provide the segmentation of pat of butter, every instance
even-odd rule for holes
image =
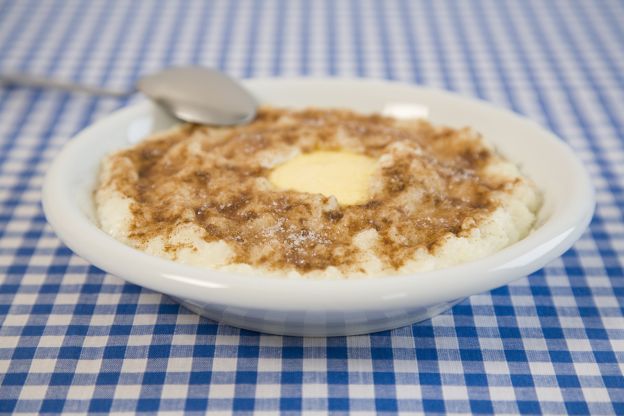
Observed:
[[[351,205],[365,203],[368,199],[370,178],[376,167],[376,160],[363,155],[337,151],[317,151],[311,153],[300,155],[275,168],[270,174],[269,179],[277,188],[309,193],[318,193],[329,196],[333,195],[341,205]]]

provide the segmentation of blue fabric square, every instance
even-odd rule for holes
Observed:
[[[521,350],[506,350],[504,351],[506,359],[511,362],[527,362],[528,360],[525,351]]]
[[[344,398],[329,397],[328,400],[328,407],[334,411],[348,411],[350,410],[349,401],[348,399]]]
[[[97,377],[96,382],[97,385],[116,385],[118,382],[120,376],[120,372],[100,372]]]
[[[89,410],[88,408],[89,413],[106,413],[111,411],[112,403],[113,405],[113,400],[111,399],[98,398],[94,398],[90,400],[89,406]]]
[[[462,360],[469,361],[482,361],[483,359],[482,353],[481,350],[477,349],[471,349],[465,348],[467,349],[460,349],[459,352]]]
[[[139,412],[154,412],[158,410],[160,405],[160,400],[158,399],[145,398],[141,398],[137,400],[137,404],[136,411]]]
[[[123,359],[125,355],[126,347],[124,346],[107,346],[104,348],[103,357],[105,359]]]
[[[47,273],[52,275],[55,274],[63,274],[65,273],[67,269],[67,265],[61,264],[53,264],[55,265],[50,265],[48,268]]]
[[[74,373],[53,373],[50,379],[50,385],[54,386],[67,385],[71,385],[74,377]]]
[[[18,373],[9,373],[5,374],[3,379],[2,381],[2,385],[11,386],[20,386],[24,385],[28,375],[29,374],[22,372]]]
[[[507,286],[502,286],[491,290],[491,294],[494,296],[509,296],[509,290]]]
[[[31,314],[44,314],[46,315],[51,313],[52,311],[53,305],[49,304],[36,304],[32,306]]]
[[[238,348],[238,350],[237,355],[241,358],[250,358],[257,357],[259,353],[259,349],[257,346],[241,345]]]
[[[547,286],[537,285],[533,285],[530,287],[531,291],[534,296],[551,296],[551,292],[549,287]]]
[[[557,312],[555,308],[550,306],[536,306],[537,315],[539,316],[548,317],[553,317],[557,316]]]
[[[185,408],[184,410],[188,412],[195,411],[204,411],[207,409],[208,405],[208,400],[206,399],[188,398],[185,403]]]
[[[214,324],[200,323],[197,328],[197,335],[215,335],[217,332],[218,326]]]
[[[62,245],[57,248],[57,254],[64,257],[68,257],[72,255],[72,251],[66,246],[64,245]]]
[[[372,349],[371,347],[371,357],[375,360],[392,360],[393,358],[393,353],[392,348],[377,348],[373,347]]]
[[[585,402],[575,401],[566,401],[565,404],[566,410],[569,415],[586,415],[590,414],[589,408]]]
[[[61,359],[70,359],[75,360],[79,359],[82,351],[82,347],[74,347],[64,346],[66,347],[61,347],[59,350],[58,358]]]
[[[143,289],[139,286],[127,283],[122,286],[122,293],[129,294],[136,294],[140,293]]]
[[[153,359],[160,358],[166,358],[170,356],[171,345],[151,345],[149,348],[148,357]]]
[[[231,408],[235,411],[251,411],[254,409],[255,401],[254,399],[246,398],[235,398],[233,402],[233,407]]]
[[[210,384],[212,373],[209,371],[194,371],[190,373],[189,384],[192,385],[204,385]]]
[[[456,316],[471,316],[473,312],[472,307],[469,305],[462,304],[460,303],[453,308],[453,314]]]
[[[456,327],[456,332],[458,337],[466,337],[473,338],[477,336],[477,332],[475,327],[471,326],[460,326]]]
[[[521,334],[518,328],[510,327],[499,327],[499,332],[502,338],[509,338],[514,339],[521,338]]]
[[[91,304],[78,304],[73,312],[77,315],[91,315],[93,314],[95,309],[95,305]]]
[[[444,401],[439,399],[423,399],[422,404],[423,404],[423,408],[425,412],[436,413],[443,413],[445,412],[445,408]]]
[[[116,308],[116,314],[121,315],[134,315],[136,312],[137,308],[137,304],[125,304],[121,303],[123,304],[118,304]],[[124,288],[133,288],[133,292],[136,288],[139,288],[133,285],[125,285]]]
[[[533,387],[534,385],[533,377],[531,375],[527,374],[511,374],[510,376],[512,384],[515,387]]]
[[[487,400],[478,400],[470,399],[470,409],[473,414],[493,414],[494,410],[492,406],[492,402]]]
[[[514,316],[515,314],[513,307],[504,305],[494,305],[494,311],[496,315],[501,316]]]
[[[17,404],[17,400],[13,399],[2,399],[4,400],[0,400],[0,412],[10,414],[14,411]]]
[[[375,384],[379,384],[394,385],[396,381],[394,373],[390,372],[380,372],[378,371],[373,373],[373,379]]]
[[[432,326],[421,323],[422,324],[413,325],[412,330],[414,337],[419,338],[434,338],[434,334]]]
[[[257,372],[253,371],[238,371],[236,374],[236,384],[256,384],[257,380]]]
[[[302,383],[303,377],[303,373],[300,371],[282,371],[281,378],[281,382],[284,384],[298,384]]]
[[[343,347],[335,347],[329,346],[326,348],[327,358],[330,359],[347,359],[348,357],[348,352],[347,348]]]
[[[562,329],[561,328],[551,327],[546,327],[542,329],[542,330],[546,339],[562,339],[565,337]]]
[[[578,377],[574,375],[557,375],[557,381],[560,387],[565,388],[578,388],[580,387],[580,383]]]
[[[600,315],[598,308],[589,306],[591,307],[581,307],[577,308],[579,309],[580,316],[585,317],[599,317]]]
[[[65,400],[55,399],[43,399],[40,411],[42,413],[61,413],[63,410],[65,404]]]
[[[159,305],[158,312],[160,314],[177,314],[179,311],[180,305],[176,303],[164,303]]]
[[[19,285],[15,284],[0,284],[0,294],[16,294],[19,288]]]
[[[594,355],[597,363],[617,363],[618,361],[616,356],[614,352],[612,351],[594,351]]]
[[[417,348],[416,351],[416,356],[418,360],[434,360],[434,361],[438,359],[437,351],[435,349],[431,348]]]
[[[214,345],[196,345],[193,350],[193,356],[196,357],[213,357],[215,349]]]
[[[394,399],[375,398],[375,410],[378,412],[397,412],[398,408],[397,407],[397,401]]]
[[[572,287],[572,292],[575,296],[579,297],[586,296],[591,296],[591,290],[587,287],[580,287],[576,286],[578,287]],[[580,274],[576,274],[579,276],[583,276],[584,275],[583,271],[579,267],[578,271],[580,271]],[[567,272],[570,273],[572,272],[570,268],[566,269]]]
[[[45,327],[46,326],[40,325],[28,325],[23,328],[22,332],[22,336],[40,336],[44,333]]]
[[[128,325],[115,324],[111,326],[110,333],[111,336],[126,336],[131,334],[132,326]]]
[[[82,285],[81,292],[87,294],[96,294],[100,292],[102,288],[102,284],[91,284],[87,283]]]
[[[439,386],[441,385],[441,381],[440,374],[436,373],[424,373],[424,372],[419,374],[419,379],[421,384],[424,385],[432,385]]]
[[[172,324],[158,324],[154,326],[153,330],[155,334],[162,335],[169,335],[174,334],[176,326]]]
[[[488,380],[486,375],[484,374],[465,374],[466,385],[469,386],[488,386]]]
[[[285,359],[302,359],[303,357],[303,348],[301,347],[283,347],[282,350],[282,357]]]
[[[88,333],[89,327],[90,326],[84,325],[69,325],[67,330],[66,335],[71,336],[84,336]]]
[[[6,273],[9,275],[22,275],[26,272],[27,268],[23,265],[10,265],[7,269]],[[6,220],[2,220],[2,222],[5,222],[9,220],[7,218]]]
[[[302,407],[302,399],[300,398],[282,397],[280,400],[280,410],[283,411],[301,411]]]
[[[348,374],[347,372],[337,371],[328,371],[327,374],[327,383],[330,384],[348,384],[349,378]]]
[[[573,362],[571,354],[567,351],[554,351],[550,350],[549,353],[550,357],[553,362],[565,362],[569,363]]]
[[[143,378],[143,384],[146,385],[160,385],[164,384],[166,373],[164,372],[145,372]]]
[[[605,329],[601,328],[586,328],[585,330],[587,334],[587,336],[591,339],[607,340],[608,339],[608,335]]]
[[[539,402],[535,401],[520,400],[515,404],[517,404],[519,412],[522,414],[542,414],[542,413]]]
[[[36,348],[32,347],[18,347],[14,350],[13,354],[12,359],[16,360],[20,359],[24,359],[26,360],[31,359],[35,356]]]

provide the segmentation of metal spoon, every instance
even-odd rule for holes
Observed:
[[[81,92],[95,95],[115,97],[125,97],[139,91],[160,105],[178,119],[189,122],[214,125],[234,125],[248,122],[255,118],[257,103],[253,96],[231,77],[210,68],[192,67],[175,67],[163,70],[139,79],[134,90],[128,91],[120,91],[21,74],[0,74],[0,84],[31,87],[52,88],[73,92]]]

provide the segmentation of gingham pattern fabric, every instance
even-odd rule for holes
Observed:
[[[492,292],[475,295],[430,321],[387,332],[344,338],[301,338],[264,335],[221,325],[196,316],[162,295],[131,285],[88,264],[62,245],[46,223],[40,204],[42,176],[53,157],[75,132],[129,102],[32,89],[0,88],[0,412],[199,412],[212,411],[388,413],[624,414],[624,277],[622,266],[624,247],[624,3],[620,1],[297,1],[122,1],[4,0],[0,2],[0,71],[17,71],[118,88],[129,87],[138,76],[169,65],[194,63],[218,68],[237,77],[278,76],[344,76],[394,79],[446,89],[487,100],[528,116],[559,135],[572,146],[592,174],[599,206],[590,228],[574,248],[535,274]]]

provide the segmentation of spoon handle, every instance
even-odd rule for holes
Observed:
[[[117,97],[117,98],[129,96],[135,92],[135,90],[129,91],[123,91],[115,90],[94,86],[80,84],[24,74],[12,73],[14,74],[0,74],[0,84],[28,87],[47,88],[62,90],[70,92],[78,92],[101,96]]]

